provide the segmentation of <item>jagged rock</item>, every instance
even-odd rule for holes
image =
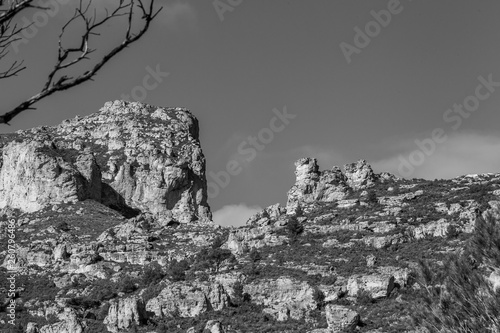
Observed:
[[[323,293],[325,297],[323,302],[332,302],[339,299],[344,293],[342,286],[330,285],[319,285],[318,287]]]
[[[395,287],[394,282],[394,276],[387,275],[383,274],[377,274],[375,275],[371,275],[353,276],[349,278],[347,285],[347,289],[349,296],[357,296],[359,291],[365,291],[369,293],[373,299],[383,298],[388,296]]]
[[[57,316],[63,321],[54,324],[42,326],[40,329],[40,333],[83,333],[86,326],[78,317],[74,309],[70,308],[65,308],[63,313]]]
[[[29,322],[27,325],[25,333],[39,333],[39,329],[37,324],[32,322]]]
[[[229,249],[236,255],[240,255],[254,248],[260,248],[266,246],[275,246],[282,245],[286,240],[286,236],[279,236],[270,233],[271,227],[267,226],[268,227],[245,227],[233,230],[230,231],[227,242],[223,247]]]
[[[65,276],[54,278],[54,284],[59,288],[64,288],[73,284],[72,283],[71,276],[68,274],[63,275]]]
[[[215,283],[197,282],[193,284],[185,282],[180,282],[171,284],[162,290],[158,296],[148,301],[146,305],[146,310],[152,312],[160,318],[165,317],[169,318],[177,316],[186,317],[195,317],[209,310],[221,310],[229,305],[229,296],[221,283]]]
[[[321,173],[318,184],[316,188],[315,199],[319,201],[326,202],[331,202],[341,200],[346,197],[349,190],[346,181],[346,177],[342,173],[339,167],[335,166],[330,170],[326,170]]]
[[[204,329],[210,331],[210,333],[225,333],[226,331],[220,322],[221,321],[213,320],[209,320],[206,324]]]
[[[296,212],[297,208],[301,201],[312,201],[315,188],[319,179],[319,174],[317,160],[309,158],[302,158],[295,162],[296,171],[295,169],[296,182],[288,192],[287,198],[288,197],[286,209],[287,209],[287,214],[292,214]]]
[[[394,278],[394,282],[395,286],[403,287],[407,286],[410,280],[411,272],[412,272],[410,269],[406,268],[401,268],[390,266],[380,266],[382,267],[377,267],[377,272],[383,276],[393,276]]]
[[[344,176],[338,167],[335,167],[329,171],[318,172],[319,167],[316,159],[310,158],[302,158],[295,162],[296,172],[295,170],[296,182],[288,192],[286,209],[288,215],[297,215],[297,212],[300,208],[300,202],[308,203],[316,201],[330,202],[343,199],[347,195],[348,187]]]
[[[205,176],[205,159],[200,148],[198,122],[187,109],[158,108],[145,104],[116,101],[107,103],[97,113],[67,121],[55,127],[43,127],[19,131],[5,138],[3,147],[0,174],[0,208],[18,208],[25,212],[33,212],[54,204],[92,199],[120,210],[125,214],[136,214],[141,211],[181,222],[200,221],[211,221],[211,215],[207,200],[207,188]]]
[[[370,165],[364,160],[357,161],[359,162],[344,165],[344,174],[347,180],[348,185],[355,190],[364,189],[374,186],[377,178],[372,169]]]
[[[283,321],[289,318],[300,319],[308,312],[315,309],[317,305],[313,298],[314,289],[307,282],[296,281],[289,278],[280,277],[276,279],[264,279],[253,282],[244,286],[244,292],[250,294],[253,303],[264,305],[264,311],[270,314],[279,321]]]
[[[91,198],[91,194],[95,193],[95,189],[91,188],[96,181],[91,178],[89,183],[75,165],[63,159],[62,153],[58,151],[53,142],[46,142],[26,139],[26,141],[19,142],[13,141],[4,146],[2,150],[0,177],[0,208],[10,207],[19,209],[25,212],[33,212],[53,204],[64,202],[72,202]],[[90,173],[89,177],[97,177],[97,174]]]
[[[328,327],[329,332],[334,333],[339,333],[347,331],[354,330],[359,323],[360,317],[358,313],[344,306],[338,305],[328,304],[325,310]]]
[[[381,172],[378,176],[378,180],[382,182],[385,182],[396,181],[400,179],[394,175],[387,172]]]
[[[269,206],[265,208],[261,211],[255,214],[248,219],[246,223],[248,225],[256,224],[261,226],[266,225],[276,220],[287,211],[277,203],[276,204]]]
[[[426,224],[417,226],[412,229],[413,233],[413,237],[416,239],[421,239],[427,236],[440,237],[446,237],[448,233],[448,228],[451,224],[444,218],[437,221],[433,221]]]
[[[54,248],[53,253],[53,258],[55,261],[60,260],[64,260],[70,257],[70,255],[67,251],[67,249],[66,244],[59,244]]]
[[[398,244],[406,242],[405,241],[405,237],[401,234],[392,234],[394,235],[380,236],[368,236],[363,238],[363,242],[367,245],[371,246],[375,248],[380,249],[386,248],[394,244]]]
[[[376,262],[377,262],[377,258],[373,255],[369,255],[366,260],[367,262],[367,267],[371,267],[375,266]]]
[[[103,322],[107,327],[108,331],[115,333],[122,329],[129,329],[133,324],[139,325],[145,322],[147,318],[147,315],[145,310],[145,306],[141,298],[136,296],[125,298],[126,299],[111,300],[108,313]]]

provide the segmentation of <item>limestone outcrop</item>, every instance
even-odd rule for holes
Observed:
[[[317,305],[313,298],[314,288],[307,283],[288,278],[281,277],[273,280],[263,280],[256,283],[252,283],[245,286],[244,291],[250,295],[253,302],[264,306],[264,311],[270,314],[279,321],[283,321],[290,318],[295,319],[301,319],[310,311],[315,309]]]
[[[368,188],[374,185],[378,177],[374,173],[370,165],[369,166],[365,160],[361,160],[355,163],[347,164],[344,167],[344,174],[347,179],[347,183],[352,189],[357,190]]]
[[[43,126],[3,136],[0,145],[1,150],[0,165],[0,208],[17,208],[25,212],[33,212],[54,204],[92,199],[132,216],[140,212],[153,214],[167,220],[183,222],[211,220],[211,213],[207,201],[207,192],[205,174],[205,160],[200,146],[198,122],[188,110],[181,108],[162,108],[134,102],[115,101],[106,103],[99,112],[83,117],[77,117],[54,127]]]
[[[147,317],[144,304],[141,298],[135,296],[129,298],[114,300],[110,301],[110,306],[106,317],[103,322],[107,327],[108,331],[115,333],[123,329],[129,329],[133,324],[138,325],[145,323]]]
[[[46,325],[41,327],[39,331],[41,333],[83,333],[85,326],[79,318],[75,310],[71,308],[65,308],[63,312],[58,316],[61,321],[51,325]],[[29,329],[36,331],[35,325]]]
[[[331,202],[340,201],[347,197],[351,190],[355,191],[368,188],[374,186],[380,177],[374,173],[371,167],[365,160],[361,160],[355,163],[345,165],[343,173],[339,167],[335,166],[330,170],[320,171],[316,159],[312,158],[302,158],[295,162],[295,171],[296,179],[295,183],[288,192],[286,210],[288,214],[293,215],[299,213],[301,203],[324,202]],[[390,177],[386,177],[382,179],[393,179]]]
[[[215,282],[213,283],[199,282],[195,284],[182,282],[171,284],[162,290],[158,296],[148,301],[146,305],[146,310],[153,313],[160,318],[164,317],[169,318],[177,316],[186,317],[195,317],[209,310],[221,310],[229,305],[229,296],[222,284]]]

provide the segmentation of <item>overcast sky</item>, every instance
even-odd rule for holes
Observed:
[[[294,161],[301,157],[317,157],[321,169],[365,159],[379,172],[387,171],[403,177],[448,178],[467,173],[500,172],[500,135],[499,131],[500,79],[500,2],[483,0],[399,1],[273,0],[163,1],[164,10],[145,37],[114,59],[92,82],[53,96],[36,105],[38,110],[23,113],[8,126],[0,126],[1,133],[42,125],[55,125],[66,119],[95,112],[106,102],[139,91],[145,76],[152,70],[161,71],[158,87],[147,92],[144,102],[155,105],[190,108],[200,121],[202,146],[207,160],[207,179],[210,185],[210,202],[217,223],[241,225],[252,212],[277,202],[285,204],[287,191],[294,183]],[[25,44],[20,44],[16,56],[25,58],[29,68],[16,79],[0,81],[2,106],[7,110],[39,90],[56,54],[49,48],[57,42],[57,30],[70,14],[70,5],[66,5]],[[103,39],[118,41],[119,26],[109,25],[103,31]],[[107,47],[106,41],[95,45]]]

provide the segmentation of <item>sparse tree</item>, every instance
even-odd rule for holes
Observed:
[[[301,235],[304,231],[304,226],[298,221],[296,217],[292,217],[288,220],[287,227],[288,233],[291,240],[294,242],[298,239],[299,235]]]
[[[250,253],[249,256],[250,260],[253,262],[257,262],[261,260],[262,258],[262,257],[259,251],[255,248],[253,248]]]
[[[378,200],[377,196],[375,191],[371,190],[370,189],[367,193],[366,200],[370,205],[377,205],[379,203]]]
[[[103,14],[96,6],[107,6],[101,2],[94,4],[92,0],[81,0],[72,2],[76,4],[75,13],[63,24],[58,37],[58,47],[53,69],[49,69],[45,82],[38,92],[11,108],[4,106],[9,110],[0,115],[0,124],[8,124],[14,117],[27,110],[35,110],[34,105],[38,102],[57,92],[66,90],[93,79],[100,69],[119,53],[144,35],[161,9],[156,9],[154,5],[155,0],[118,0],[109,8],[105,8]],[[21,74],[26,68],[22,55],[17,55],[12,59],[13,48],[18,52],[18,44],[28,41],[22,35],[23,31],[35,24],[35,14],[31,12],[31,24],[26,24],[31,10],[48,13],[51,8],[37,0],[0,0],[0,79],[8,79]],[[98,56],[93,47],[96,37],[100,36],[102,29],[110,24],[122,24],[121,19],[126,22],[123,26],[123,39],[112,46],[109,50],[100,52]],[[81,65],[90,61],[91,65],[85,68]],[[60,5],[60,1],[56,0],[51,2]],[[20,24],[22,18],[24,23]]]
[[[170,262],[169,267],[169,274],[172,281],[184,281],[186,278],[186,272],[190,267],[190,266],[187,260],[182,260],[178,261],[174,259]]]
[[[462,254],[453,256],[447,263],[444,268],[438,269],[425,262],[421,262],[421,297],[414,315],[415,323],[424,327],[433,333],[500,332],[500,290],[495,290],[486,277],[488,273],[500,267],[500,219],[491,214],[484,219],[480,217],[476,222],[475,231],[472,237],[466,245]]]

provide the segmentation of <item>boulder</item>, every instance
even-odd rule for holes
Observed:
[[[347,283],[347,290],[349,296],[357,296],[360,291],[365,291],[369,293],[373,299],[383,298],[388,296],[395,287],[394,281],[394,277],[386,274],[373,274],[371,275],[358,275],[350,277]]]
[[[339,333],[354,330],[358,324],[360,320],[359,314],[353,310],[344,306],[338,305],[328,304],[325,309],[327,324],[328,322],[328,328],[331,333]]]
[[[220,321],[214,320],[209,320],[206,324],[204,329],[209,331],[211,333],[225,333],[226,331]]]

